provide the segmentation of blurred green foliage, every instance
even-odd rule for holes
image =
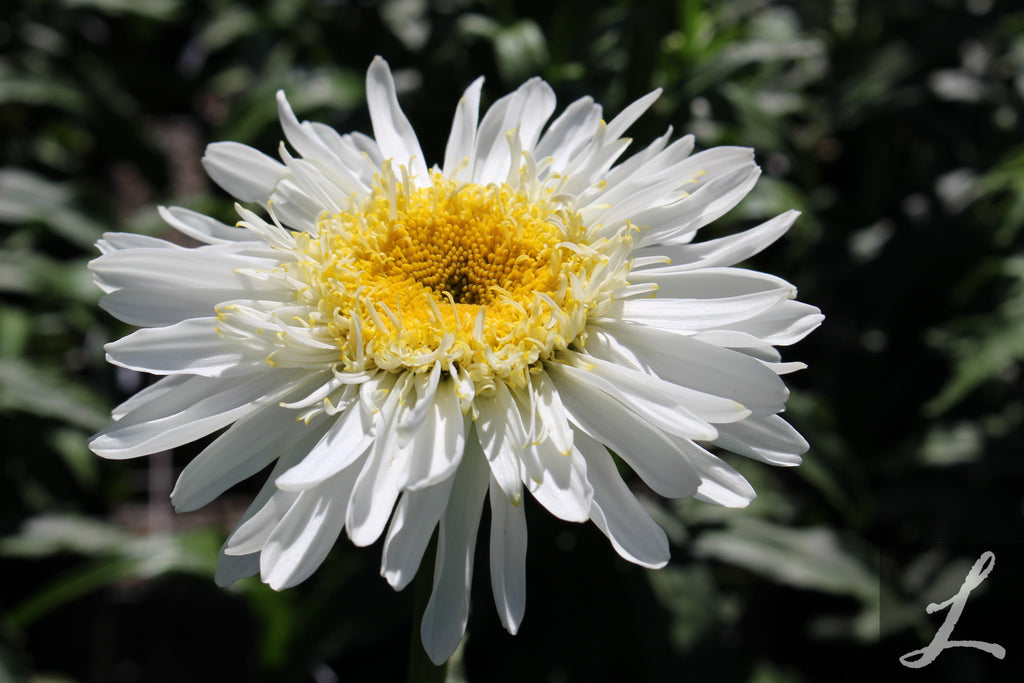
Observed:
[[[654,573],[626,565],[592,528],[568,526],[530,508],[529,606],[517,638],[502,633],[488,594],[485,562],[479,562],[468,638],[452,667],[451,681],[674,681],[689,677],[762,682],[852,680],[899,668],[896,657],[927,642],[936,624],[923,614],[924,595],[961,542],[980,541],[1011,549],[1024,538],[1021,364],[1024,342],[1024,10],[993,0],[611,1],[402,0],[360,1],[9,0],[0,9],[0,426],[4,442],[0,483],[0,680],[71,681],[256,680],[402,680],[410,630],[411,590],[395,595],[377,575],[378,549],[355,550],[342,541],[323,568],[305,584],[280,595],[252,580],[221,591],[211,583],[216,549],[252,493],[246,486],[200,513],[171,517],[165,497],[175,472],[195,451],[133,463],[99,461],[86,450],[85,439],[143,379],[105,365],[101,345],[128,331],[100,310],[85,265],[104,229],[167,235],[153,208],[159,203],[183,205],[232,221],[229,199],[205,181],[198,161],[206,142],[232,139],[274,152],[279,138],[273,92],[283,87],[300,116],[348,130],[368,130],[362,75],[374,53],[388,58],[428,158],[439,159],[460,91],[480,73],[491,101],[534,73],[553,83],[562,104],[589,93],[611,113],[656,86],[665,94],[631,133],[641,144],[671,127],[696,134],[700,145],[754,145],[765,174],[751,197],[711,231],[731,231],[795,206],[805,212],[787,238],[757,258],[754,266],[785,276],[828,315],[825,325],[792,353],[811,367],[791,377],[790,417],[813,446],[796,471],[736,462],[761,495],[746,511],[724,510],[691,501],[649,503],[674,542],[673,564]],[[990,661],[929,668],[933,680],[995,680]],[[1021,604],[1019,585],[985,604]]]

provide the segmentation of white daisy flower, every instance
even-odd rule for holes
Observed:
[[[240,143],[210,144],[203,161],[211,178],[242,202],[261,205],[267,216],[239,204],[237,228],[183,208],[160,208],[166,223],[205,245],[188,249],[154,237],[113,233],[98,242],[101,255],[91,263],[107,311],[140,329],[106,347],[110,363],[165,377],[116,408],[112,425],[92,438],[91,449],[105,458],[131,458],[173,448],[227,428],[182,471],[171,498],[179,512],[201,507],[232,486],[275,462],[272,475],[223,547],[216,581],[225,584],[256,572],[275,590],[298,584],[317,569],[342,531],[359,547],[385,536],[381,574],[398,590],[415,576],[435,528],[439,528],[432,594],[421,625],[422,641],[433,662],[444,662],[465,634],[475,544],[485,497],[490,507],[490,576],[498,612],[506,630],[515,634],[524,614],[527,498],[568,522],[593,521],[623,558],[654,569],[669,561],[668,540],[620,476],[610,448],[658,495],[744,507],[756,494],[742,476],[708,450],[716,447],[775,465],[797,465],[808,444],[780,417],[789,393],[779,376],[804,366],[781,362],[775,347],[797,342],[823,320],[817,308],[795,301],[796,288],[777,277],[732,266],[781,237],[798,215],[793,210],[737,235],[695,243],[696,231],[738,204],[760,174],[749,148],[720,147],[694,154],[692,136],[669,143],[671,130],[623,162],[617,161],[631,142],[622,134],[659,96],[653,91],[607,122],[591,98],[578,99],[548,126],[556,98],[546,82],[533,78],[477,116],[482,78],[471,84],[458,104],[442,165],[429,168],[412,127],[400,109],[389,66],[377,57],[368,70],[366,88],[374,138],[297,120],[283,93],[277,99],[285,138],[278,161]]]

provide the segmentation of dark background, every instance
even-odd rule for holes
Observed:
[[[108,422],[109,410],[147,380],[105,365],[101,346],[128,331],[100,310],[85,266],[105,229],[167,235],[154,206],[183,205],[234,222],[230,199],[205,179],[198,161],[207,142],[236,139],[274,154],[280,137],[273,94],[283,86],[300,117],[369,133],[362,79],[374,54],[388,58],[428,160],[440,160],[458,96],[476,75],[486,75],[485,105],[536,73],[550,81],[563,106],[587,93],[603,104],[608,117],[656,86],[665,94],[630,133],[640,147],[672,125],[678,135],[693,131],[700,145],[753,145],[765,174],[745,203],[707,230],[709,237],[738,230],[793,207],[805,212],[788,235],[750,264],[788,279],[828,316],[823,326],[784,357],[810,366],[787,379],[793,391],[787,416],[812,443],[803,467],[785,470],[730,459],[754,484],[760,497],[745,511],[645,497],[673,540],[673,562],[658,572],[623,563],[593,526],[565,525],[529,504],[528,606],[519,636],[505,635],[494,611],[482,543],[467,639],[451,664],[452,681],[754,681],[758,683],[862,680],[1013,681],[1021,674],[1024,540],[1021,361],[1024,347],[1024,11],[1010,1],[752,0],[653,2],[369,1],[9,0],[0,4],[0,659],[0,681],[392,681],[406,676],[412,592],[394,593],[378,575],[380,548],[356,549],[343,539],[320,571],[299,587],[277,594],[252,578],[223,591],[211,581],[217,549],[252,495],[252,481],[200,512],[174,516],[165,497],[194,447],[137,461],[107,463],[88,452],[85,438]],[[926,616],[923,605],[952,596],[975,559],[987,548],[998,556],[993,574],[971,597],[954,637],[1001,643],[1009,652],[1003,662],[977,650],[950,650],[923,671],[904,669],[897,657],[928,643],[946,612]]]

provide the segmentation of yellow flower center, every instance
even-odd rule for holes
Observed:
[[[528,192],[503,185],[459,184],[435,172],[428,187],[414,189],[385,171],[368,197],[344,212],[321,215],[316,234],[302,232],[295,241],[303,256],[294,275],[309,286],[299,294],[316,311],[309,323],[326,326],[327,337],[334,340],[346,370],[380,369],[425,371],[439,361],[445,370],[455,363],[476,382],[500,378],[516,386],[526,382],[530,366],[565,348],[583,332],[588,306],[582,299],[585,283],[607,257],[585,244],[585,231],[578,214],[552,198],[551,191],[536,183]]]

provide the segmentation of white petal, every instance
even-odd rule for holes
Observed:
[[[222,244],[251,239],[251,235],[245,230],[241,228],[229,226],[201,213],[181,207],[169,207],[159,206],[158,211],[163,220],[180,232],[198,241],[211,244]]]
[[[504,181],[511,165],[508,140],[506,136],[509,131],[518,130],[523,149],[528,150],[532,149],[544,124],[555,109],[555,95],[546,82],[533,77],[512,93],[501,98],[492,105],[482,119],[477,135],[475,160],[473,168],[473,181],[482,184]]]
[[[654,521],[621,479],[613,461],[602,445],[583,435],[578,435],[576,443],[581,456],[586,459],[587,475],[594,491],[590,515],[595,524],[609,539],[615,549],[624,559],[649,568],[661,568],[667,563],[670,556],[667,536]]]
[[[736,351],[721,348],[684,336],[647,327],[618,324],[606,324],[603,328],[636,354],[639,359],[656,374],[666,380],[707,394],[730,399],[744,406],[755,415],[774,414],[783,410],[789,393],[781,379],[757,360]]]
[[[676,166],[675,171],[680,177],[695,179],[695,184],[688,190],[689,194],[675,203],[657,207],[633,217],[633,222],[638,225],[649,225],[650,229],[641,240],[640,246],[651,244],[679,244],[691,241],[693,232],[722,216],[737,204],[753,188],[761,172],[754,162],[752,150],[746,148],[716,147],[692,156]]]
[[[736,350],[764,362],[775,363],[779,361],[781,356],[777,350],[769,344],[747,333],[726,329],[712,329],[699,332],[693,335],[688,335],[689,339],[715,346]]]
[[[471,165],[475,155],[476,136],[479,113],[480,95],[484,77],[478,77],[467,89],[458,104],[445,151],[443,170],[445,176],[454,179],[468,179],[472,173]]]
[[[543,129],[554,110],[556,105],[556,97],[552,88],[543,79],[530,79],[523,90],[524,106],[523,111],[515,121],[515,127],[518,128],[523,149],[528,151],[533,149],[537,143]],[[514,103],[509,112],[515,111],[516,107]]]
[[[388,404],[388,398],[392,396],[392,390],[400,379],[398,374],[381,371],[377,374],[359,386],[359,404],[366,413],[375,416]],[[394,405],[394,401],[389,405]]]
[[[139,391],[112,410],[112,419],[119,420],[127,414],[144,405],[151,402],[158,406],[162,399],[184,383],[193,379],[186,375],[173,375],[163,377],[151,385]]]
[[[220,380],[201,377],[191,377],[160,398],[139,406],[94,436],[89,445],[93,452],[106,458],[121,459],[147,455],[188,443],[211,433],[279,399],[281,395],[302,384],[295,384],[301,376],[293,372],[283,372]]]
[[[795,294],[795,287],[781,278],[762,272],[733,267],[711,268],[703,268],[695,270],[682,270],[669,266],[650,268],[630,273],[630,283],[655,283],[658,287],[656,296],[675,299],[713,299],[768,292]]]
[[[612,120],[608,125],[608,136],[612,139],[620,137],[658,98],[663,90],[659,88],[638,99],[629,105]]]
[[[590,366],[587,370],[572,367],[561,368],[579,380],[599,388],[614,397],[620,397],[625,404],[660,428],[683,437],[705,440],[717,436],[717,430],[707,428],[709,423],[715,424],[733,422],[747,417],[751,410],[737,400],[667,381],[651,372],[641,372],[591,356],[566,352],[567,358]],[[676,414],[679,427],[672,427],[668,424]],[[775,384],[782,384],[776,377]]]
[[[623,367],[644,372],[652,372],[647,364],[641,360],[633,349],[625,345],[615,336],[602,326],[590,325],[586,328],[587,338],[586,351],[591,355],[619,365]]]
[[[792,344],[802,339],[821,324],[824,319],[818,308],[801,302],[790,300],[751,319],[736,322],[728,325],[728,329],[744,332],[753,336],[768,344],[783,346]]]
[[[801,455],[810,447],[805,439],[791,426],[777,415],[758,418],[752,418],[721,428],[719,436],[713,443],[718,446],[739,454],[774,465],[785,466],[799,465],[802,460]]]
[[[639,224],[650,224],[651,228],[640,242],[641,246],[653,243],[670,244],[683,244],[692,240],[694,232],[719,218],[733,208],[753,189],[760,175],[760,169],[755,166],[735,171],[729,174],[713,178],[693,192],[689,197],[670,207],[665,207],[664,214],[675,213],[680,209],[693,218],[669,230],[654,228],[655,219],[642,216],[636,217]]]
[[[304,123],[299,122],[283,90],[277,90],[276,97],[278,116],[286,139],[299,154],[307,158],[321,160],[331,155],[330,151],[314,132],[308,122]]]
[[[571,419],[582,431],[607,445],[623,458],[654,491],[665,497],[678,498],[693,495],[701,483],[690,464],[676,446],[660,431],[634,413],[613,397],[582,382],[555,364],[546,365],[562,397]],[[582,435],[577,430],[574,441]]]
[[[299,122],[292,109],[283,91],[277,91],[277,98],[279,118],[287,140],[302,157],[307,165],[305,172],[300,174],[285,156],[290,156],[284,151],[281,156],[296,176],[315,177],[329,193],[345,197],[351,193],[365,191],[367,185],[348,166],[338,152],[344,153],[344,145],[338,146],[340,136],[327,126],[318,126],[310,122]],[[310,190],[309,182],[303,182],[303,186]],[[355,154],[358,166],[364,166],[358,158]]]
[[[355,545],[364,546],[374,542],[384,530],[408,474],[410,450],[400,443],[397,428],[403,414],[410,409],[402,402],[413,383],[413,375],[408,373],[398,376],[393,373],[382,373],[383,377],[376,378],[362,384],[359,405],[363,410],[374,414],[374,441],[360,472],[346,515],[347,533]]]
[[[643,226],[648,224],[639,222],[645,219],[650,208],[662,206],[678,199],[686,194],[681,188],[688,182],[673,175],[660,180],[654,179],[642,184],[622,184],[604,196],[597,197],[592,204],[581,211],[582,218],[590,225],[593,234],[603,237],[611,237],[619,231],[624,221],[628,220],[633,224]],[[611,195],[624,195],[617,198]]]
[[[474,400],[474,404],[479,410],[479,414],[474,424],[476,434],[481,448],[490,464],[492,475],[514,504],[522,503],[522,486],[520,457],[525,445],[525,431],[521,419],[521,415],[508,390],[503,382],[495,382],[495,395],[490,397],[477,396]]]
[[[319,431],[316,425],[302,423],[295,411],[271,405],[253,413],[238,421],[193,459],[182,471],[171,494],[171,501],[178,513],[194,510],[205,505],[235,484],[259,472],[277,458],[281,449],[311,433]]]
[[[557,452],[551,442],[547,441],[536,446],[545,469],[545,477],[540,481],[527,481],[531,495],[552,514],[565,521],[576,522],[583,522],[589,519],[593,489],[588,479],[585,461],[575,449],[566,455]]]
[[[261,552],[260,563],[262,580],[276,590],[293,586],[308,578],[324,560],[334,544],[344,525],[345,512],[358,469],[353,466],[315,488],[302,492],[271,534]]]
[[[623,153],[628,146],[630,141],[626,139],[607,141],[607,126],[600,122],[596,133],[588,146],[580,154],[576,155],[565,171],[568,178],[561,190],[571,194],[582,194],[596,184],[601,185],[605,175],[618,157]]]
[[[765,362],[766,366],[774,372],[779,375],[787,374],[801,370],[806,369],[807,365],[801,362]]]
[[[440,523],[433,581],[433,590],[424,613],[420,631],[422,643],[431,661],[439,665],[448,659],[455,650],[464,635],[467,622],[474,553],[484,497],[488,487],[489,473],[487,462],[482,453],[470,443],[461,464],[456,473],[450,500]]]
[[[291,252],[295,247],[295,238],[292,232],[275,222],[268,222],[258,215],[240,204],[236,203],[234,208],[242,220],[239,224],[244,227],[263,242],[271,249],[275,249],[285,253]],[[270,205],[270,213],[276,217],[276,208],[281,202],[275,202]]]
[[[373,148],[373,154],[365,154],[355,142],[352,135],[341,135],[334,129],[327,125],[315,122],[309,122],[312,130],[333,154],[340,166],[344,168],[346,181],[339,185],[346,186],[355,182],[357,192],[363,193],[368,191],[372,185],[374,175],[379,169],[381,164],[379,151],[372,139],[366,138]]]
[[[703,448],[691,441],[684,441],[679,445],[702,480],[695,497],[700,500],[734,508],[746,507],[756,496],[754,489],[736,470]]]
[[[191,318],[208,317],[218,306],[231,300],[231,293],[221,289],[163,289],[140,287],[130,287],[113,291],[103,297],[99,302],[99,306],[118,319],[132,325],[148,327],[156,327],[172,325]],[[275,287],[267,294],[279,294]]]
[[[402,590],[416,574],[427,546],[448,503],[455,477],[453,476],[433,486],[404,493],[396,507],[383,548],[381,573],[395,590]]]
[[[521,389],[509,390],[513,405],[513,410],[518,413],[518,417],[512,416],[508,421],[516,433],[516,439],[521,439],[522,447],[518,450],[517,457],[520,463],[520,478],[523,483],[531,480],[540,481],[545,478],[545,468],[541,462],[540,452],[537,447],[540,442],[540,437],[537,433],[538,428],[535,422],[536,402],[532,392],[528,387]],[[547,450],[555,450],[550,440],[545,437],[543,441]]]
[[[397,424],[398,436],[400,445],[405,445],[424,425],[433,412],[435,395],[439,386],[441,374],[441,365],[438,361],[433,367],[430,373],[415,374],[412,379],[413,386],[415,391],[415,401],[412,409],[403,411]]]
[[[95,245],[102,255],[119,251],[138,248],[154,248],[178,250],[184,249],[182,247],[166,240],[146,235],[127,233],[105,232]]]
[[[262,543],[252,552],[230,554],[229,549],[233,534],[222,545],[219,553],[217,567],[214,579],[219,586],[227,586],[241,578],[258,574],[260,560],[259,553]],[[276,464],[270,478],[265,483],[239,521],[236,529],[250,520],[254,515],[258,514],[277,491],[273,484],[274,475],[288,466],[294,454],[285,452]]]
[[[283,224],[297,230],[316,232],[316,222],[324,208],[308,191],[293,178],[289,177],[282,180],[276,187],[269,206],[269,210],[275,218]]]
[[[366,93],[374,136],[382,154],[385,159],[393,159],[396,164],[407,166],[411,174],[416,176],[421,185],[428,183],[428,172],[423,153],[413,128],[402,111],[398,102],[394,83],[388,64],[379,57],[375,57],[367,73],[366,82]]]
[[[272,269],[280,263],[277,258],[260,258],[230,252],[222,247],[209,246],[193,249],[174,247],[170,251],[166,248],[136,248],[108,253],[89,262],[89,269],[113,287],[171,289],[195,288],[200,289],[225,289],[225,294],[219,300],[241,298],[250,292],[254,294],[266,289],[266,285],[234,271],[241,269]]]
[[[759,225],[734,235],[692,244],[646,248],[635,253],[664,255],[671,259],[671,266],[663,268],[662,272],[679,271],[733,265],[758,253],[774,242],[788,230],[799,215],[799,211],[791,210]]]
[[[589,96],[574,101],[548,128],[538,142],[534,150],[534,155],[539,161],[551,156],[552,160],[550,171],[557,173],[562,172],[572,159],[595,133],[601,118],[602,109]]]
[[[366,546],[376,541],[384,530],[401,490],[402,482],[406,478],[409,455],[407,450],[398,446],[394,431],[397,397],[401,390],[396,387],[377,417],[375,431],[376,439],[357,480],[346,514],[346,524],[349,537],[356,546]]]
[[[688,332],[737,323],[764,313],[793,296],[793,290],[779,290],[740,295],[711,298],[691,298],[681,299],[661,298],[641,300],[629,300],[613,303],[598,321],[603,322],[608,319],[617,319],[662,329]]]
[[[612,194],[620,191],[634,192],[653,176],[662,177],[661,173],[667,169],[672,169],[671,175],[684,180],[675,170],[676,166],[689,157],[696,143],[693,135],[684,136],[666,147],[672,132],[671,126],[667,132],[640,151],[612,169],[608,173],[606,190],[597,195],[595,200],[604,203],[611,203],[609,198],[613,196],[623,196]]]
[[[259,572],[259,553],[254,553],[241,556],[234,556],[226,554],[223,545],[219,553],[214,579],[217,585],[221,587],[227,587],[239,579],[254,575]]]
[[[284,471],[295,464],[301,456],[305,454],[306,439],[302,439],[290,448],[284,450],[272,469],[270,475],[223,545],[222,552],[233,557],[256,556],[257,566],[253,573],[259,572],[258,555],[271,533],[297,498],[299,494],[278,489],[274,484],[274,480]]]
[[[754,162],[753,149],[737,147],[715,147],[689,156],[689,144],[683,142],[684,138],[671,146],[650,162],[651,175],[646,168],[640,168],[614,190],[621,192],[628,185],[640,191],[647,183],[673,177],[678,179],[680,193],[673,203],[650,203],[650,209],[631,218],[636,225],[650,225],[650,230],[641,243],[664,242],[664,237],[696,230],[712,219],[703,220],[708,207],[716,207],[709,215],[721,215],[718,211],[723,207],[736,204],[743,195],[731,194],[745,187],[748,192],[752,177],[755,181],[760,171]]]
[[[411,490],[432,486],[451,477],[461,460],[465,446],[467,429],[453,381],[446,381],[439,385],[431,403],[429,414],[423,426],[410,443],[409,470],[404,486]]]
[[[513,505],[492,478],[489,486],[491,511],[490,550],[490,565],[492,589],[498,614],[506,630],[513,635],[517,632],[525,611],[526,595],[526,584],[525,567],[527,544],[527,530],[523,505]]]
[[[356,404],[342,415],[336,417],[330,428],[302,460],[278,478],[275,484],[282,490],[301,491],[318,485],[348,466],[366,452],[373,440],[372,421]]]
[[[531,375],[532,390],[535,396],[534,402],[537,413],[544,425],[546,434],[562,454],[568,454],[571,450],[573,434],[567,419],[564,407],[555,387],[545,372],[539,372]]]
[[[355,186],[348,184],[340,185],[335,173],[333,178],[324,172],[323,167],[306,159],[297,158],[289,153],[285,144],[281,142],[279,153],[292,175],[291,181],[301,188],[304,194],[312,199],[321,211],[326,211],[333,214],[339,213],[348,206],[351,192],[355,191]]]
[[[227,540],[224,551],[229,555],[242,556],[260,552],[275,529],[301,494],[274,488],[271,481],[267,481],[271,493],[261,505],[257,506],[255,502],[248,508],[252,513],[237,526]]]
[[[211,377],[229,377],[259,372],[272,372],[266,361],[266,352],[243,345],[239,342],[219,336],[216,317],[190,319],[164,327],[141,329],[105,346],[108,362],[131,369],[156,374],[186,373]]]
[[[383,167],[385,159],[377,142],[372,138],[364,134],[357,132],[352,132],[342,137],[350,141],[353,146],[358,150],[359,154],[364,155],[370,162],[374,169],[379,169]]]
[[[217,184],[234,197],[242,201],[266,204],[279,181],[287,175],[286,167],[269,156],[251,147],[235,142],[219,142],[208,145],[201,162],[207,173]]]

